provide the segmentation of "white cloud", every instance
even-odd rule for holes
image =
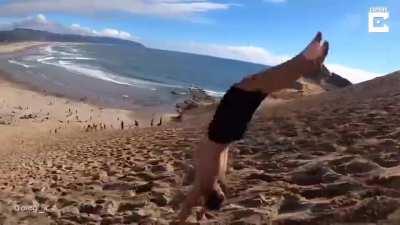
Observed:
[[[131,40],[138,40],[139,38],[125,31],[112,28],[106,28],[102,30],[98,31],[87,27],[84,27],[78,24],[73,24],[69,27],[67,27],[62,25],[48,20],[45,15],[39,14],[33,17],[27,17],[19,21],[14,22],[6,24],[0,24],[0,30],[11,30],[17,28],[23,28],[39,30],[47,31],[56,33],[67,34],[89,35],[92,36],[101,36],[117,38]]]
[[[39,15],[26,17],[20,20],[7,23],[0,25],[0,29],[3,30],[10,30],[16,28],[25,28],[39,30],[45,30],[50,32],[61,33],[67,33],[68,29],[65,27],[59,24],[50,21],[42,14],[37,14]]]
[[[356,68],[351,67],[339,64],[331,64],[329,63],[326,65],[329,70],[336,73],[341,76],[345,77],[353,83],[358,83],[372,79],[379,76],[384,75],[373,72],[367,71],[362,69]]]
[[[37,21],[41,23],[47,23],[47,18],[42,14],[38,14],[36,17]]]
[[[131,40],[138,40],[139,38],[130,34],[131,33],[121,30],[119,30],[111,28],[106,28],[100,31],[95,30],[87,27],[82,27],[81,25],[77,24],[71,24],[70,28],[74,34],[87,35],[100,36],[117,38]]]
[[[97,31],[90,29],[92,28],[84,27],[83,27],[79,24],[72,24],[70,27],[70,29],[74,32],[72,33],[83,35],[91,34],[95,34],[96,32]]]
[[[164,48],[171,50],[175,50],[188,52],[225,58],[235,59],[239,60],[268,65],[276,65],[292,57],[291,56],[283,55],[278,55],[271,52],[264,48],[255,46],[230,46],[226,45],[210,44],[190,43],[188,44],[184,44],[172,45],[164,46]],[[334,72],[341,76],[346,78],[353,83],[357,83],[371,79],[384,74],[380,74],[373,72],[368,71],[358,68],[347,66],[341,64],[329,63],[327,61],[326,65],[331,72]]]
[[[178,17],[218,10],[225,10],[230,8],[230,4],[219,3],[208,0],[133,0],[131,1],[125,0],[48,0],[13,0],[2,4],[0,7],[0,15],[5,16],[18,16],[29,15],[40,12],[44,13],[53,12],[81,13],[84,14],[94,14],[104,12],[123,12],[144,15],[151,15],[169,17]]]
[[[131,37],[131,36],[128,32],[116,30],[117,29],[107,28],[99,32],[96,33],[101,36],[112,37],[124,39],[130,39]]]
[[[237,46],[231,45],[209,44],[196,43],[192,42],[187,44],[169,44],[168,46],[162,45],[158,47],[169,49],[188,52],[198,54],[214,56],[224,58],[246,61],[250,62],[270,65],[274,65],[284,61],[284,60],[288,59],[288,56],[282,55],[278,55],[274,54],[263,48],[255,46],[249,45]]]

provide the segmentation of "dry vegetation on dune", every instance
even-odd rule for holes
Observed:
[[[243,140],[233,145],[231,149],[231,162],[228,180],[228,199],[221,211],[207,213],[201,224],[278,224],[330,225],[365,224],[398,225],[400,221],[400,74],[393,75],[356,86],[306,99],[289,113],[267,118],[260,112],[252,122],[249,131]],[[200,139],[205,129],[199,129],[198,124],[208,124],[197,119],[196,124],[185,121],[185,125],[172,125],[160,128],[149,128],[120,132],[112,132],[102,135],[87,134],[79,139],[68,139],[47,145],[35,151],[22,152],[0,159],[0,224],[168,224],[175,218],[178,206],[193,177],[193,169],[190,165],[193,148]],[[21,206],[39,206],[44,213],[31,212],[32,208]],[[200,224],[194,215],[190,219],[189,224]],[[284,107],[295,106],[295,101]]]

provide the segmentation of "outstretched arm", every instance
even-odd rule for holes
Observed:
[[[218,209],[225,197],[218,183],[218,179],[225,176],[227,164],[228,145],[233,141],[241,139],[254,112],[265,97],[270,93],[287,88],[291,88],[295,81],[302,76],[312,76],[319,73],[323,63],[328,53],[329,46],[327,41],[322,43],[322,35],[319,31],[311,42],[302,52],[293,58],[279,65],[270,68],[260,73],[248,77],[236,84],[225,94],[218,107],[213,119],[210,124],[208,132],[208,137],[203,138],[195,151],[194,157],[196,169],[196,175],[195,182],[184,203],[179,218],[182,224],[190,214],[192,207],[202,205],[209,209]]]

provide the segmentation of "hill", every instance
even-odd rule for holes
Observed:
[[[23,41],[52,42],[80,42],[97,43],[118,44],[134,46],[139,47],[144,47],[142,44],[128,40],[125,40],[116,38],[95,36],[87,36],[68,34],[59,34],[43,31],[28,29],[21,28],[17,28],[10,31],[0,31],[0,42],[19,42]]]

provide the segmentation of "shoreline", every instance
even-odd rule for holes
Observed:
[[[66,137],[71,134],[73,135],[94,132],[103,132],[111,130],[121,130],[122,122],[124,130],[130,129],[151,127],[151,121],[154,120],[153,124],[157,127],[162,117],[162,125],[174,123],[181,124],[188,119],[199,116],[198,111],[210,111],[201,105],[195,106],[194,110],[190,109],[181,113],[185,117],[183,120],[175,110],[175,104],[171,104],[169,108],[163,106],[153,107],[147,107],[134,102],[130,109],[105,104],[92,98],[83,98],[87,96],[81,96],[82,100],[71,95],[65,95],[53,92],[47,88],[49,85],[42,82],[37,83],[40,85],[31,84],[19,79],[15,79],[15,75],[21,77],[21,74],[16,74],[5,71],[0,67],[0,133],[2,133],[2,137],[0,137],[0,153],[9,150],[28,148],[32,148],[52,139]],[[40,47],[52,43],[42,43],[29,46],[24,49],[18,49],[18,54],[24,54],[24,51],[30,51]],[[6,54],[0,54],[12,57],[17,52],[9,52]],[[75,79],[81,80],[94,79],[82,76]],[[194,96],[188,95],[181,98],[187,99]],[[98,84],[98,80],[93,80],[94,85]],[[136,127],[136,120],[140,124]],[[101,85],[105,81],[99,81]],[[70,88],[70,92],[76,90]],[[79,96],[76,92],[72,93]]]
[[[24,51],[28,49],[38,47],[39,45],[43,45],[41,46],[48,44],[48,42],[36,42],[25,41],[21,42],[16,42],[0,43],[0,54],[12,53],[16,53],[20,51]]]
[[[21,54],[30,50],[31,50],[46,46],[52,43],[48,42],[14,42],[12,43],[0,43],[0,56],[5,56],[10,55]]]
[[[80,101],[65,95],[58,95],[50,92],[43,88],[38,88],[23,82],[14,79],[11,74],[0,69],[0,133],[2,134],[0,138],[0,153],[5,153],[19,149],[23,149],[36,147],[53,139],[61,138],[70,135],[78,135],[84,133],[97,132],[105,132],[111,130],[121,130],[123,120],[123,129],[129,129],[136,128],[135,121],[139,123],[139,128],[150,127],[150,121],[154,117],[154,127],[159,122],[159,118],[145,111],[135,110],[129,110],[103,105],[90,101]],[[6,55],[19,54],[50,43],[31,43],[22,48],[13,49],[9,48],[5,51],[0,51],[2,56]],[[162,122],[167,123],[166,117]],[[166,113],[159,114],[164,117]]]
[[[115,83],[83,74],[76,73],[67,69],[61,69],[57,67],[45,67],[37,69],[35,65],[32,69],[8,67],[6,61],[3,68],[0,67],[0,72],[5,80],[17,84],[23,88],[44,94],[67,98],[74,101],[83,102],[100,107],[105,108],[121,109],[138,112],[147,118],[152,116],[159,117],[168,114],[175,114],[175,104],[182,101],[187,97],[180,97],[173,95],[171,90],[161,87],[156,90],[151,90],[146,87],[139,87]],[[30,45],[24,49],[20,49],[16,52],[9,51],[7,54],[0,54],[0,59],[3,55],[3,60],[5,61],[10,57],[33,54],[36,55],[35,51],[44,46],[55,45],[58,43],[45,42],[40,44],[36,43]],[[168,95],[172,95],[168,101],[163,98]]]

